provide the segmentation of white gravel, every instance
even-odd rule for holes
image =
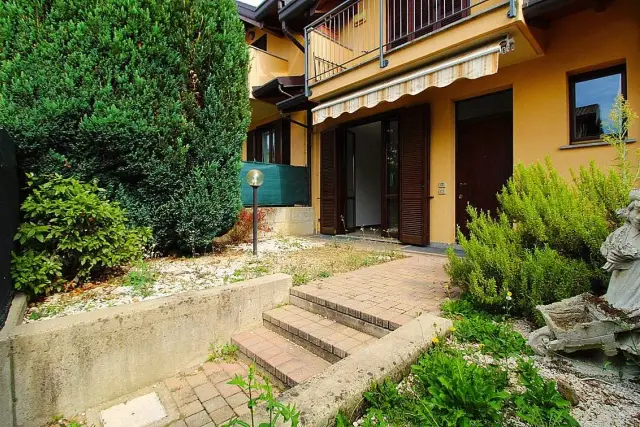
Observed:
[[[244,270],[259,268],[259,261],[264,258],[325,245],[323,242],[293,237],[270,238],[260,241],[257,260],[252,254],[252,244],[242,244],[228,248],[223,254],[208,255],[192,258],[163,258],[146,260],[150,269],[157,274],[149,296],[136,295],[132,287],[122,285],[113,281],[93,287],[87,287],[67,293],[57,293],[29,306],[24,319],[26,323],[65,316],[167,296],[188,291],[199,290],[226,285],[235,281],[242,280],[242,275],[236,275]]]

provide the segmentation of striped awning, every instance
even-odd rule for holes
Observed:
[[[312,109],[314,125],[321,123],[328,118],[335,118],[345,113],[352,113],[362,108],[371,108],[382,102],[392,102],[405,95],[415,95],[431,87],[444,87],[459,79],[475,79],[497,73],[502,42],[496,42],[443,61],[430,65],[421,69],[345,96],[322,104]]]

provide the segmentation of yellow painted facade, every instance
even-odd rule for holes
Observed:
[[[607,146],[570,146],[569,113],[569,75],[622,63],[626,64],[628,101],[636,111],[640,109],[640,3],[636,0],[617,0],[602,12],[587,10],[552,22],[546,30],[528,29],[519,10],[517,21],[503,24],[502,29],[510,28],[516,40],[515,52],[500,56],[500,68],[497,74],[475,80],[457,81],[445,88],[431,88],[415,96],[406,96],[393,103],[383,103],[372,109],[362,109],[352,114],[345,114],[335,119],[329,119],[314,128],[312,147],[312,205],[319,220],[320,168],[319,152],[321,132],[344,123],[403,107],[428,103],[431,107],[430,194],[435,195],[430,204],[430,238],[432,242],[451,243],[455,240],[455,102],[461,100],[506,89],[513,90],[513,163],[530,163],[543,160],[548,156],[563,175],[569,178],[571,170],[594,161],[603,168],[611,167],[614,150]],[[396,55],[402,66],[394,67],[394,57],[389,54],[390,66],[382,70],[375,61],[313,86],[313,99],[322,101],[350,91],[366,82],[379,80],[381,75],[388,75],[390,68],[395,74],[413,67],[422,57],[446,50],[448,36],[452,48],[469,39],[468,31],[482,31],[478,39],[487,38],[489,22],[470,20],[455,27],[442,31],[430,41],[433,50],[424,50],[422,55],[416,56],[418,43],[397,50]],[[629,135],[632,140],[640,137],[640,122],[636,120]],[[447,182],[448,194],[437,195],[438,182]]]
[[[250,46],[251,64],[249,75],[249,84],[250,88],[263,85],[276,77],[300,75],[304,74],[304,54],[296,47],[294,43],[285,37],[256,28],[250,30],[254,34],[253,41],[266,34],[267,38],[267,52]],[[291,166],[307,166],[307,144],[306,129],[291,122],[290,130],[291,150]],[[270,104],[255,99],[251,95],[252,119],[249,130],[252,130],[260,126],[282,118],[275,105]],[[306,124],[306,112],[296,112],[290,115],[293,120]],[[242,157],[245,161],[247,154],[245,141]],[[305,43],[302,37],[297,37],[301,44]],[[249,30],[247,36],[247,43],[251,42],[248,37]]]

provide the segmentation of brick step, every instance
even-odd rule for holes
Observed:
[[[393,301],[382,301],[376,304],[367,301],[363,301],[326,291],[313,285],[294,287],[290,292],[290,303],[302,309],[331,319],[357,330],[379,338],[407,323],[420,314],[422,310],[410,308],[406,311],[396,308]]]
[[[330,363],[273,331],[262,326],[233,336],[231,342],[237,346],[242,353],[287,386],[293,387],[327,368]]]
[[[293,341],[328,361],[333,363],[354,353],[378,338],[359,331],[348,326],[303,309],[294,305],[288,305],[263,313],[264,326]]]

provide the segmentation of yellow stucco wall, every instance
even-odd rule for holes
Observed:
[[[267,34],[267,54],[252,47],[252,63],[249,75],[250,86],[263,84],[278,76],[304,75],[304,55],[290,40],[285,37],[266,32],[261,29],[255,28],[251,30],[255,33],[254,41],[259,39],[262,35]],[[292,122],[290,127],[291,153],[291,165],[298,166],[307,166],[307,148],[306,129]],[[275,106],[253,99],[251,103],[253,114],[249,130],[282,118]],[[306,123],[306,112],[296,112],[291,115],[292,119],[302,123]],[[246,140],[242,149],[242,159],[247,160]],[[304,45],[303,37],[297,36],[298,41]]]
[[[509,88],[513,89],[514,163],[530,163],[543,160],[548,155],[558,170],[568,178],[570,171],[593,160],[604,169],[611,166],[614,153],[611,147],[583,147],[563,150],[559,148],[569,144],[569,94],[568,75],[626,61],[628,101],[636,111],[640,111],[640,13],[636,0],[618,0],[603,12],[587,11],[553,22],[544,35],[548,42],[543,56],[519,64],[500,68],[498,74],[476,80],[458,81],[445,88],[428,90],[416,96],[405,96],[392,104],[384,103],[373,109],[366,109],[329,120],[314,128],[312,155],[312,202],[318,220],[319,213],[319,136],[322,131],[348,121],[410,105],[430,103],[432,115],[430,172],[431,194],[436,195],[430,206],[430,233],[432,242],[452,243],[455,238],[455,120],[454,107],[456,101]],[[640,138],[640,121],[636,120],[631,129],[630,138]],[[447,182],[447,195],[437,195],[437,182]]]

